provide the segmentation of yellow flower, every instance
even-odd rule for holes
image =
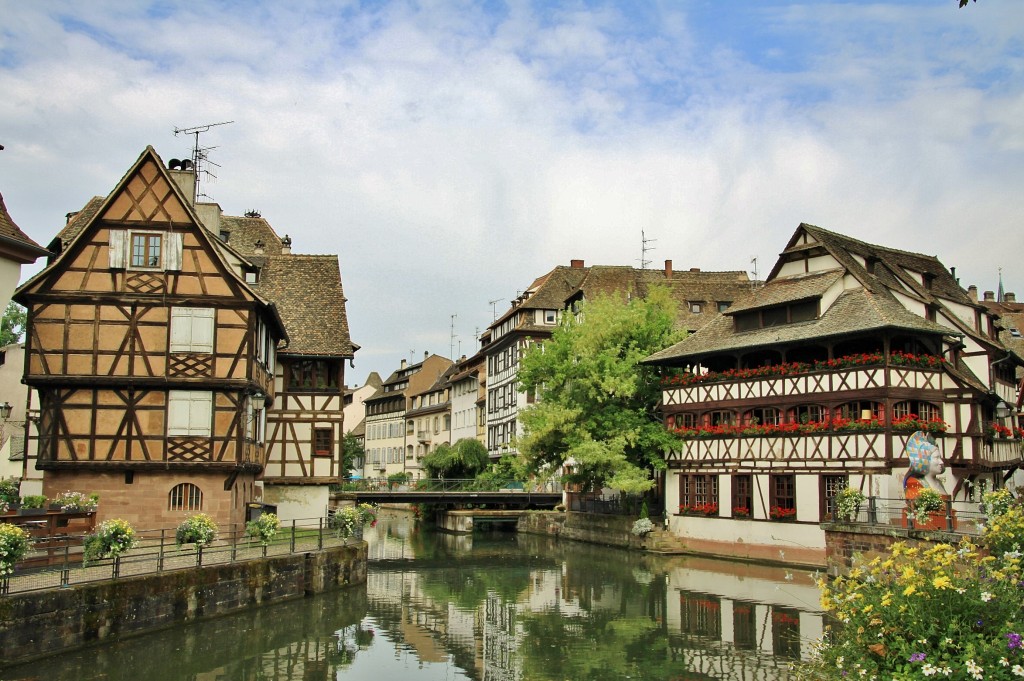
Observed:
[[[883,596],[881,600],[882,607],[891,605],[892,600],[892,596],[891,592],[886,592]]]
[[[941,574],[932,580],[932,584],[934,588],[942,590],[943,589],[948,589],[952,588],[952,583],[948,576]]]
[[[909,596],[913,595],[916,591],[916,586],[912,584],[904,589],[903,594],[905,596]]]

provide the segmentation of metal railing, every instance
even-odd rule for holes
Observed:
[[[244,526],[234,526],[226,531],[221,530],[211,545],[198,548],[193,544],[176,545],[174,528],[137,531],[138,544],[122,556],[87,562],[83,561],[83,535],[35,538],[26,557],[16,565],[14,573],[0,580],[0,594],[59,588],[84,583],[207,566],[243,562],[266,557],[310,552],[361,541],[361,528],[357,528],[356,538],[346,538],[328,526],[328,518],[294,519],[283,523],[274,537],[265,545],[246,535]]]
[[[826,516],[826,522],[834,522],[855,525],[866,525],[913,530],[941,531],[973,536],[980,535],[987,518],[976,502],[944,500],[943,509],[918,516],[911,502],[901,499],[895,499],[880,497],[869,497],[858,508],[855,514],[849,519],[834,519]]]

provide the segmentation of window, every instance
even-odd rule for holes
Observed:
[[[758,644],[756,628],[756,604],[749,602],[735,601],[733,605],[733,620],[734,642],[735,647],[742,650],[755,650]]]
[[[732,517],[751,517],[753,512],[752,507],[752,476],[748,474],[732,475]]]
[[[679,475],[679,482],[680,497],[679,498],[680,512],[699,511],[709,515],[718,515],[717,509],[718,501],[718,479],[716,475]]]
[[[196,485],[189,483],[180,483],[170,490],[168,497],[168,509],[172,511],[198,511],[202,510],[203,496],[201,489]]]
[[[557,312],[554,310],[544,310],[544,323],[550,325],[556,324],[557,319]]]
[[[288,386],[290,390],[305,391],[322,391],[337,390],[340,371],[340,362],[336,360],[303,360],[294,362],[289,365],[289,379]]]
[[[317,456],[331,456],[333,452],[333,429],[329,428],[313,428],[313,454]]]
[[[927,421],[940,419],[940,410],[937,406],[927,402],[919,401],[902,401],[893,405],[893,415],[894,419],[900,419],[915,416],[920,420]]]
[[[133,231],[121,229],[110,229],[108,244],[109,266],[112,269],[123,269],[127,268],[177,270],[181,270],[182,236],[179,232]]]
[[[821,491],[822,507],[820,510],[822,520],[827,520],[832,518],[835,510],[835,498],[842,490],[848,486],[848,477],[845,475],[825,475],[821,477]]]
[[[707,413],[706,417],[706,425],[716,426],[717,425],[731,425],[735,424],[736,417],[735,413],[729,410],[718,410]]]
[[[719,597],[715,595],[680,591],[680,625],[683,632],[716,640],[721,639],[721,602]]]
[[[731,301],[717,301],[717,309],[719,313],[725,312],[731,305]]]
[[[667,420],[667,425],[669,429],[684,428],[695,428],[697,424],[697,416],[693,413],[684,412],[673,415],[670,415]]]
[[[770,516],[774,518],[795,516],[796,501],[795,476],[791,474],[771,476],[770,503]]]
[[[692,301],[689,304],[690,312],[696,314],[700,314],[702,311],[702,305],[700,302]]]
[[[796,302],[789,304],[741,313],[734,316],[735,331],[745,331],[813,320],[818,318],[818,309],[819,301],[816,299],[807,301]]]
[[[826,422],[829,418],[829,412],[827,408],[819,405],[799,405],[790,411],[793,422],[804,424],[811,423],[819,423]]]
[[[884,407],[880,402],[863,401],[855,401],[844,404],[839,408],[839,415],[845,419],[865,421],[875,420],[882,421],[884,418]]]
[[[781,413],[779,409],[768,407],[752,409],[744,413],[743,418],[744,425],[778,425],[781,420]]]
[[[213,353],[215,320],[213,308],[172,307],[171,311],[170,334],[170,352],[187,353]]]
[[[167,436],[207,437],[211,435],[213,397],[211,392],[181,390],[169,390],[168,398]]]
[[[161,263],[161,235],[150,233],[131,233],[131,267],[136,268],[157,268]]]

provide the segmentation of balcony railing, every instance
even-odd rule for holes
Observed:
[[[975,536],[980,535],[987,518],[977,502],[944,500],[944,506],[940,510],[918,516],[912,503],[905,500],[879,497],[868,497],[857,509],[851,517],[843,519],[826,516],[824,522],[854,526],[863,525],[914,530],[951,532],[957,534]]]

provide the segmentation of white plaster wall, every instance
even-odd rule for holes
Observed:
[[[263,503],[277,505],[277,514],[282,524],[294,520],[306,520],[326,517],[329,500],[329,485],[275,485],[263,484]]]
[[[11,297],[19,282],[20,278],[21,265],[0,256],[0,304],[0,313],[5,310],[11,299]]]

